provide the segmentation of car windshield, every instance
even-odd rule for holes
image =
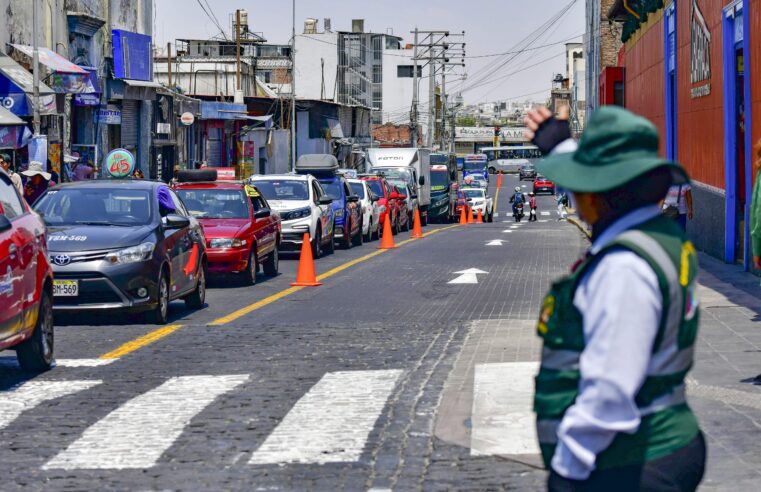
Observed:
[[[334,200],[342,200],[342,190],[341,182],[336,179],[323,179],[319,181],[327,196]]]
[[[466,161],[463,165],[463,170],[472,172],[474,171],[478,172],[479,171],[486,171],[486,162],[481,161],[471,162]]]
[[[469,190],[463,190],[463,192],[467,198],[478,198],[482,199],[484,196],[484,194],[482,190],[473,190],[467,189]]]
[[[254,182],[257,188],[264,197],[268,200],[299,201],[304,201],[309,200],[308,182],[304,180],[257,180]]]
[[[405,169],[391,168],[382,169],[383,173],[388,180],[396,183],[413,184],[413,181],[411,172]]]
[[[368,185],[371,191],[376,195],[380,197],[383,197],[384,195],[381,182],[378,180],[367,180],[366,182]]]
[[[527,171],[530,172],[534,170],[533,166],[529,165],[525,165],[521,167],[522,172],[523,171]]]
[[[35,210],[42,215],[46,224],[53,226],[80,225],[134,226],[150,224],[152,215],[152,203],[150,190],[100,187],[94,188],[82,188],[67,188],[49,190],[35,205]]]
[[[194,217],[206,219],[220,219],[224,218],[233,219],[246,219],[250,217],[248,202],[248,198],[242,190],[226,189],[178,189],[177,193],[183,201],[187,209]]]
[[[449,174],[447,171],[431,171],[431,191],[439,191],[447,189],[450,185]]]
[[[361,199],[365,199],[365,189],[363,184],[361,183],[351,182],[350,185],[353,192],[355,194]]]

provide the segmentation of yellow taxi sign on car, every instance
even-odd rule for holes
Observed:
[[[259,197],[260,195],[259,191],[254,187],[248,184],[246,185],[245,186],[245,191],[247,196],[250,197]]]

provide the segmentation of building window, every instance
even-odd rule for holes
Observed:
[[[378,61],[382,59],[383,45],[383,36],[374,36],[372,40],[373,50],[373,59]]]
[[[398,65],[397,68],[397,78],[412,78],[414,71],[414,65]],[[422,67],[418,65],[418,77],[422,77]]]
[[[378,84],[382,83],[382,65],[374,65],[373,68],[373,82],[374,84]]]

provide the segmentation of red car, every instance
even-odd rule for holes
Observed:
[[[544,176],[537,175],[533,184],[533,192],[538,195],[542,193],[555,194],[555,184]]]
[[[199,220],[203,228],[207,246],[208,268],[209,273],[241,273],[249,285],[255,284],[260,265],[267,276],[277,275],[279,267],[278,249],[281,238],[281,224],[280,217],[272,211],[266,200],[254,186],[237,181],[196,181],[197,176],[208,178],[207,173],[202,170],[196,174],[192,171],[184,171],[179,174],[179,182],[174,188],[190,213]]]
[[[456,212],[456,216],[459,220],[460,215],[463,208],[464,207],[468,206],[468,199],[463,191],[457,191]],[[466,209],[465,208],[467,214],[467,207]]]
[[[53,362],[54,335],[52,301],[53,297],[53,277],[52,268],[47,257],[46,227],[39,215],[35,213],[18,194],[9,176],[0,169],[0,306],[0,350],[15,349],[19,363],[25,371],[43,371],[49,369]]]
[[[391,226],[392,232],[395,236],[401,229],[402,222],[404,219],[402,211],[403,202],[400,197],[394,186],[381,176],[377,175],[363,175],[358,178],[367,181],[369,187],[373,194],[379,197],[378,204],[380,211],[380,218],[381,234],[383,229],[387,215],[391,215]]]

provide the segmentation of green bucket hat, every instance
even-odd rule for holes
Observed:
[[[615,189],[652,170],[661,167],[667,167],[671,169],[674,184],[689,183],[689,178],[682,166],[675,162],[663,159],[658,154],[659,137],[656,127],[649,121],[617,106],[606,106],[597,110],[589,120],[576,152],[551,155],[537,164],[537,170],[561,187],[574,192],[600,193]]]

